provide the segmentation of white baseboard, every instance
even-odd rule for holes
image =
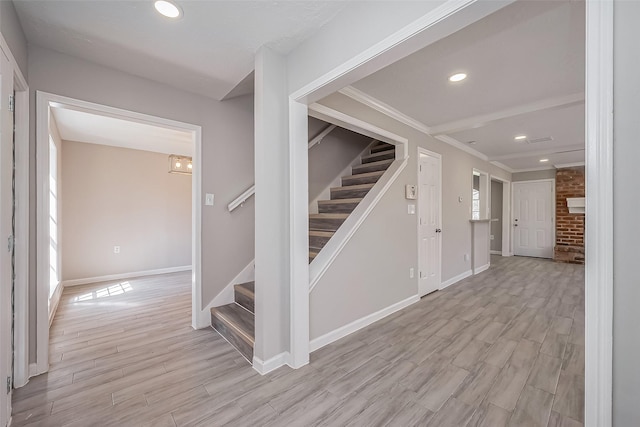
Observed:
[[[310,352],[317,350],[348,335],[353,333],[389,315],[419,301],[421,299],[417,294],[376,312],[368,315],[341,327],[335,330],[314,339],[310,343]]]
[[[266,361],[263,361],[257,357],[253,356],[253,367],[256,371],[262,375],[264,375],[282,366],[289,364],[290,360],[290,352],[283,352],[271,358]]]
[[[490,268],[490,263],[488,263],[484,265],[476,268],[473,270],[473,274],[475,275],[485,271]]]
[[[439,290],[440,289],[441,290],[446,288],[464,279],[473,275],[473,271],[472,270],[468,270],[441,283]]]
[[[502,255],[502,251],[494,250],[490,250],[490,254],[493,255]]]
[[[50,300],[49,319],[49,327],[51,327],[52,322],[55,316],[61,297],[64,287],[64,283],[60,282]]]
[[[183,266],[166,268],[151,270],[133,272],[108,275],[86,278],[66,280],[61,283],[64,287],[71,286],[78,286],[93,283],[111,281],[131,278],[164,274],[187,271],[191,270],[193,266],[189,265],[187,266]]]
[[[37,364],[35,363],[30,363],[28,368],[29,370],[29,374],[28,372],[29,378],[30,378],[36,375],[37,375]]]
[[[198,313],[198,324],[196,325],[196,329],[203,329],[211,326],[210,308],[229,304],[234,302],[234,285],[251,281],[255,279],[255,260],[252,260],[248,265],[225,286],[225,288]]]

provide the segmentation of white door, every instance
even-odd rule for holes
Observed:
[[[419,211],[419,292],[421,296],[428,294],[439,289],[441,280],[441,220],[440,216],[441,208],[441,158],[419,152],[419,192],[418,197]]]
[[[12,252],[12,210],[13,205],[12,184],[13,162],[13,115],[9,111],[9,99],[13,91],[13,76],[9,71],[10,62],[0,48],[0,173],[0,426],[7,426],[10,414],[10,395],[7,389],[7,382],[11,377],[12,349],[11,336],[11,298],[12,276],[11,256]]]
[[[514,195],[513,200],[513,217],[514,255],[547,258],[552,258],[554,243],[553,239],[554,231],[554,183],[552,179],[543,181],[519,182],[513,184]]]

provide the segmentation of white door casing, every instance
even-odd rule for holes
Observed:
[[[541,180],[537,181],[513,182],[513,216],[512,227],[514,239],[514,255],[547,258],[553,258],[554,238],[555,233],[554,224],[554,203],[555,197],[554,180]]]
[[[0,127],[0,426],[6,426],[10,420],[11,404],[10,389],[6,386],[11,376],[12,363],[11,320],[11,295],[12,279],[11,254],[13,250],[12,221],[12,208],[13,202],[12,187],[13,153],[13,117],[9,110],[9,99],[13,92],[13,78],[9,60],[4,52],[0,50],[0,114],[1,118]]]
[[[418,223],[419,257],[419,271],[418,276],[420,297],[439,289],[441,284],[441,160],[440,155],[419,149],[418,182],[419,190],[418,194],[419,214]]]

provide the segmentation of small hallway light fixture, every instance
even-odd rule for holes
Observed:
[[[171,1],[165,0],[155,0],[154,5],[155,9],[161,14],[166,17],[174,19],[181,17],[182,11],[178,5]]]
[[[450,76],[449,79],[450,82],[459,82],[467,78],[467,74],[463,73],[457,73]]]
[[[191,157],[183,156],[173,154],[169,156],[169,173],[184,174],[191,175],[193,167]]]

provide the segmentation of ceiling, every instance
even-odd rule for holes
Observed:
[[[153,1],[115,1],[109,0],[87,1],[31,0],[13,1],[23,29],[29,43],[51,49],[178,87],[185,90],[223,100],[231,91],[233,96],[252,93],[254,85],[245,83],[237,90],[232,90],[253,71],[255,54],[260,47],[265,45],[285,55],[328,22],[348,4],[347,0],[331,1],[201,1],[178,0],[184,16],[174,21],[160,15],[154,10]]]
[[[457,145],[464,144],[468,150],[516,171],[584,162],[585,2],[574,1],[519,1],[383,69],[356,83],[345,92],[366,98],[370,104],[378,104],[419,125],[437,138]],[[551,137],[547,142],[515,142],[516,135],[526,135],[529,140]],[[459,72],[467,73],[467,79],[457,83],[448,82],[448,77]]]
[[[192,156],[193,146],[191,132],[183,131],[95,114],[62,107],[52,107],[51,111],[62,140],[104,145],[148,151],[169,154],[177,154],[187,156]]]
[[[585,0],[527,1],[521,0],[377,72],[345,89],[352,96],[378,106],[435,137],[512,171],[531,170],[584,162]],[[217,99],[224,99],[253,92],[254,54],[261,46],[266,45],[286,55],[347,7],[351,0],[321,1],[178,1],[184,16],[173,22],[155,12],[152,1],[86,1],[31,0],[13,2],[29,43],[82,58]],[[86,141],[91,129],[68,125],[69,139]],[[76,112],[57,112],[64,128],[66,120],[80,123]],[[446,79],[456,72],[467,72],[468,79],[453,84]],[[514,135],[525,134],[529,140],[550,137],[546,142],[515,142]],[[118,136],[104,136],[94,141],[118,140]],[[118,127],[104,125],[105,130]]]

